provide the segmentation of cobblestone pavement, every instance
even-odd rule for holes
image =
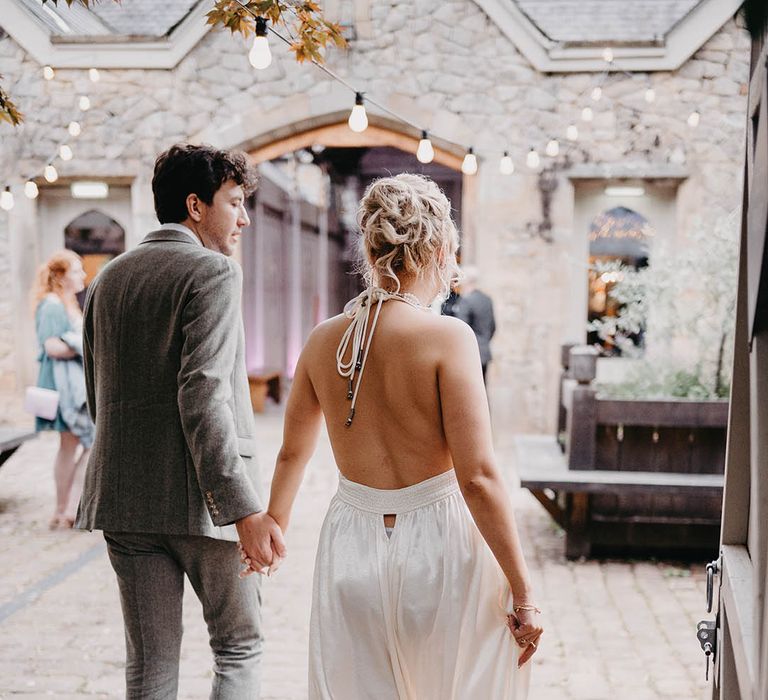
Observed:
[[[530,700],[605,699],[640,700],[662,698],[701,700],[706,697],[704,658],[695,639],[695,623],[705,615],[703,565],[681,566],[668,563],[609,561],[565,562],[562,537],[541,507],[526,492],[514,491],[513,497],[540,604],[545,611],[546,633],[534,662]],[[57,437],[49,432],[24,445],[0,470],[0,700],[18,696],[29,698],[117,698],[123,695],[124,642],[116,585],[99,533],[49,532],[46,528],[53,501],[52,463]],[[267,641],[263,679],[263,700],[300,700],[306,697],[306,652],[314,549],[325,507],[335,488],[335,473],[328,441],[323,441],[307,472],[288,537],[289,558],[275,578],[266,580],[264,613]],[[187,590],[180,688],[181,698],[207,698],[210,685],[210,653],[198,602]],[[262,467],[266,484],[280,443],[281,414],[275,409],[257,418]],[[502,449],[499,463],[509,464]]]

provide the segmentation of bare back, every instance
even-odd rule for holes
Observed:
[[[453,466],[443,426],[438,371],[441,359],[451,349],[444,344],[455,321],[395,300],[384,302],[376,327],[362,377],[354,421],[348,428],[345,424],[351,403],[347,397],[347,380],[338,374],[336,363],[336,350],[351,320],[343,315],[332,318],[315,329],[303,353],[306,368],[324,416],[337,465],[346,478],[375,488],[394,489],[405,487],[444,472]]]

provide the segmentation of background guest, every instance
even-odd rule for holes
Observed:
[[[58,391],[59,405],[56,417],[52,420],[36,417],[36,430],[57,430],[60,434],[60,442],[54,465],[54,473],[56,488],[56,508],[49,525],[52,530],[72,528],[82,488],[84,469],[93,439],[94,427],[87,413],[84,377],[82,367],[82,313],[76,298],[77,293],[84,289],[85,274],[80,256],[71,251],[63,250],[55,253],[39,269],[34,293],[36,334],[38,339],[40,368],[37,386]]]
[[[490,347],[490,342],[496,330],[492,299],[477,288],[478,272],[476,266],[462,266],[462,277],[455,298],[449,308],[444,307],[443,313],[462,319],[473,329],[479,345],[484,382],[486,378],[487,367],[492,358]]]

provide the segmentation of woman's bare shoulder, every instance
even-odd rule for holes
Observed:
[[[475,339],[474,333],[469,325],[460,319],[450,316],[433,314],[430,328],[434,334],[442,340],[449,342],[461,342],[470,339]]]
[[[304,346],[302,354],[306,357],[310,357],[317,353],[330,344],[334,343],[338,343],[340,338],[350,321],[343,313],[318,323],[311,332]]]

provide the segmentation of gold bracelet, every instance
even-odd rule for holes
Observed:
[[[513,605],[513,611],[516,613],[520,611],[531,611],[536,613],[541,614],[541,610],[534,605],[528,605],[522,604],[524,605]]]

